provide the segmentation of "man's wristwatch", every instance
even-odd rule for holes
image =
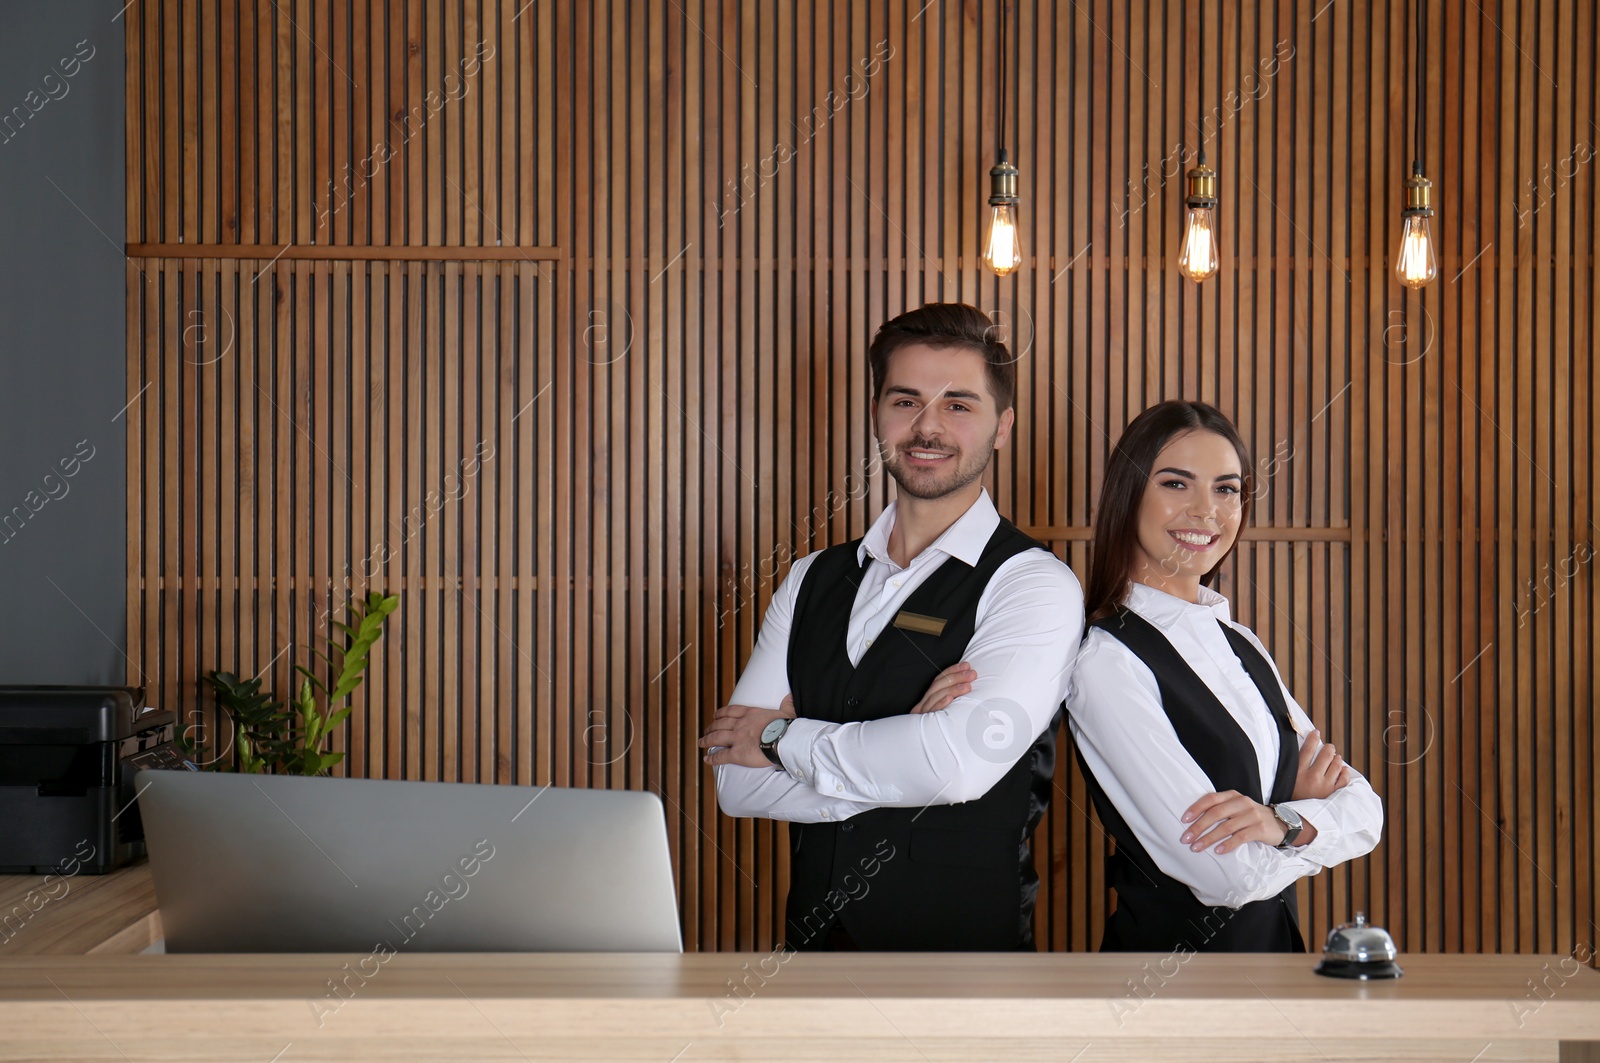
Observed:
[[[792,721],[789,717],[781,717],[769,723],[763,730],[760,736],[760,749],[772,762],[776,766],[780,768],[785,767],[777,750],[777,744],[785,734]]]
[[[1286,828],[1284,839],[1275,847],[1282,850],[1291,849],[1298,837],[1302,833],[1304,825],[1302,817],[1293,809],[1284,804],[1270,805],[1275,816]]]

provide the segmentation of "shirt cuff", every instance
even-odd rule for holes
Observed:
[[[871,804],[886,804],[898,801],[902,793],[891,784],[872,785],[861,779],[859,773],[853,773],[854,778],[841,773],[848,770],[838,764],[838,751],[831,742],[843,725],[811,719],[795,719],[777,746],[785,771],[795,780],[823,797],[842,801]],[[819,743],[824,747],[819,753]]]
[[[1337,814],[1331,806],[1330,802],[1324,799],[1302,799],[1297,801],[1281,802],[1284,806],[1294,809],[1304,821],[1314,826],[1317,831],[1316,837],[1307,845],[1295,846],[1283,851],[1311,862],[1321,868],[1340,862],[1342,858],[1330,851],[1337,850],[1344,833]]]
[[[782,739],[775,746],[785,771],[796,781],[815,787],[813,776],[813,749],[816,742],[825,729],[831,726],[821,721],[799,718],[792,720]]]

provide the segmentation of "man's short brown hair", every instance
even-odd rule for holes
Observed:
[[[984,356],[989,387],[999,413],[1013,405],[1015,389],[1015,364],[1007,346],[1000,338],[1000,329],[984,311],[964,303],[932,303],[897,316],[880,327],[869,348],[874,404],[881,397],[890,357],[896,350],[906,346],[923,345],[939,349],[957,347],[971,350]]]

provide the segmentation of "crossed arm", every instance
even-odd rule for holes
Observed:
[[[1365,779],[1323,742],[1304,712],[1285,689],[1291,719],[1301,737],[1297,781],[1289,806],[1301,815],[1307,826],[1291,850],[1276,849],[1285,832],[1270,808],[1234,791],[1215,792],[1208,777],[1180,743],[1165,714],[1154,678],[1138,659],[1113,642],[1091,637],[1079,661],[1069,705],[1072,733],[1096,777],[1158,868],[1188,885],[1203,904],[1236,907],[1275,895],[1295,880],[1372,851],[1382,833],[1382,804]]]
[[[758,749],[759,732],[773,719],[794,711],[783,703],[789,694],[787,656],[794,601],[809,558],[797,563],[773,597],[751,658],[727,706],[720,710],[701,741],[715,767],[720,807],[728,814],[809,822],[840,820],[874,807],[914,807],[970,801],[985,794],[1049,726],[1064,696],[1080,641],[1083,619],[1081,590],[1068,567],[1042,551],[1027,551],[998,569],[979,602],[975,631],[963,660],[971,672],[945,671],[912,713],[857,723],[834,724],[806,718],[795,719],[779,748],[785,770],[776,770]]]

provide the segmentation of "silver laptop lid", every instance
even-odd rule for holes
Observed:
[[[654,794],[623,791],[145,770],[135,780],[168,952],[368,952],[385,945],[393,951],[682,951],[681,936],[662,805]]]

